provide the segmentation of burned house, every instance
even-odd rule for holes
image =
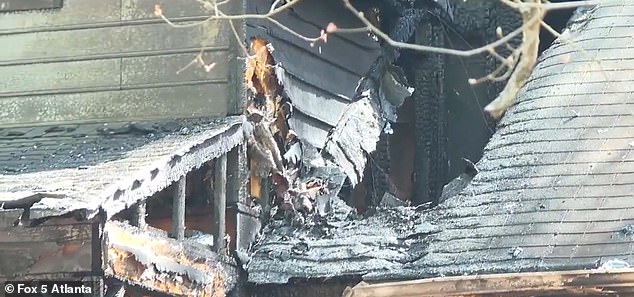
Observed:
[[[630,4],[612,0],[571,20],[564,37],[546,52],[513,108],[496,127],[481,111],[499,92],[502,84],[468,85],[468,78],[485,76],[498,66],[485,55],[465,58],[393,49],[362,28],[359,14],[397,41],[458,49],[478,47],[494,40],[497,27],[508,33],[522,24],[517,15],[497,1],[349,1],[223,1],[223,13],[235,15],[246,13],[272,14],[271,19],[210,20],[214,8],[198,3],[154,2],[145,0],[107,1],[33,1],[0,1],[0,76],[4,77],[0,94],[0,112],[0,280],[62,279],[87,281],[105,294],[197,296],[239,295],[244,287],[254,296],[349,296],[458,295],[570,293],[613,293],[628,287],[630,270],[608,271],[618,266],[629,266],[632,229],[628,209],[632,191],[629,152],[632,146],[628,81]]]
[[[67,0],[63,1],[0,1],[0,8],[0,193],[0,281],[41,279],[90,281],[96,296],[124,288],[128,297],[149,292],[186,296],[224,296],[234,289],[238,277],[236,265],[229,252],[237,247],[249,245],[251,235],[236,226],[249,226],[248,219],[258,214],[246,204],[246,147],[243,130],[241,72],[243,62],[236,59],[239,47],[226,23],[209,22],[202,26],[179,28],[169,25],[155,15],[155,2],[142,0],[122,1]],[[206,12],[199,4],[168,2],[161,9],[176,23],[204,20]],[[208,66],[182,69],[195,58]],[[238,14],[242,8],[237,2],[226,10]]]
[[[419,296],[631,296],[632,226],[631,205],[634,191],[631,157],[633,142],[631,81],[632,45],[631,26],[634,7],[630,1],[614,0],[576,11],[559,40],[543,52],[530,78],[520,91],[516,103],[497,125],[497,129],[486,145],[482,158],[474,165],[476,174],[466,185],[432,208],[381,205],[370,214],[360,217],[356,208],[339,200],[333,200],[332,212],[310,226],[294,227],[277,221],[265,228],[266,236],[256,247],[248,269],[250,281],[259,287],[258,296],[339,296]],[[468,5],[458,7],[457,0],[454,12],[469,10]],[[476,14],[467,14],[462,20],[467,23]]]

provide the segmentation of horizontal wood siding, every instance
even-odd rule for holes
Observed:
[[[0,12],[7,11],[29,10],[40,9],[51,9],[60,8],[62,5],[62,0],[4,0],[0,2]]]
[[[94,0],[65,0],[62,9],[24,11],[0,14],[0,78],[0,127],[57,122],[123,121],[166,118],[170,119],[209,116],[223,116],[235,112],[236,88],[230,85],[235,81],[235,39],[227,22],[208,22],[202,25],[183,28],[173,28],[154,15],[155,0],[98,1]],[[202,21],[208,13],[195,1],[184,3],[168,1],[161,6],[164,14],[176,21]],[[217,63],[211,72],[207,72],[201,67],[191,67],[177,74],[178,70],[189,64],[203,47],[205,63]],[[234,12],[240,8],[240,1],[235,1],[232,7],[224,7],[228,11]]]
[[[7,279],[17,279],[22,278],[29,279],[40,274],[69,274],[94,275],[95,267],[99,267],[100,263],[93,263],[99,259],[98,254],[100,250],[100,245],[94,246],[94,238],[99,236],[96,228],[91,224],[74,224],[70,225],[55,225],[32,227],[0,227],[0,280]]]
[[[246,31],[248,37],[259,37],[270,43],[274,49],[272,53],[276,63],[284,70],[276,72],[286,94],[291,100],[296,110],[290,120],[290,126],[304,140],[317,147],[322,148],[329,132],[339,119],[354,95],[355,89],[360,79],[368,70],[379,54],[379,45],[365,33],[345,34],[329,34],[327,43],[319,42],[313,46],[307,41],[292,34],[269,21],[255,19],[246,21],[247,26]],[[304,36],[316,38],[330,21],[342,28],[357,28],[362,26],[358,19],[347,10],[339,0],[306,0],[294,6],[292,10],[277,14],[274,19]],[[247,10],[252,13],[265,13],[270,9],[271,1],[261,0],[248,1]]]

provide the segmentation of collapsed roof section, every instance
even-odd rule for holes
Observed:
[[[165,188],[190,171],[201,166],[204,162],[219,157],[244,141],[242,129],[243,117],[236,116],[218,120],[213,119],[128,123],[84,124],[21,128],[6,128],[0,131],[0,146],[4,148],[0,153],[0,158],[4,166],[0,175],[0,208],[23,208],[29,210],[30,220],[73,213],[84,219],[90,219],[102,212],[106,219]]]
[[[449,275],[593,268],[615,258],[631,263],[634,259],[634,239],[630,230],[634,217],[630,210],[634,205],[634,165],[632,135],[634,128],[632,85],[634,58],[631,35],[634,18],[634,2],[613,0],[604,2],[588,12],[562,35],[569,41],[559,41],[543,53],[531,77],[518,95],[517,102],[499,124],[499,128],[485,149],[483,157],[477,166],[479,172],[460,194],[450,198],[435,210],[436,222],[445,230],[432,236],[424,257],[404,268],[401,276],[407,279],[427,274]]]
[[[287,283],[296,278],[329,278],[356,275],[370,281],[422,278],[451,275],[596,268],[614,258],[632,263],[634,217],[628,210],[634,206],[632,139],[632,63],[631,28],[634,5],[627,1],[607,1],[576,20],[563,36],[574,43],[560,41],[543,54],[530,79],[519,94],[516,105],[508,111],[486,149],[483,159],[476,165],[479,172],[468,186],[433,210],[412,218],[400,213],[396,219],[380,212],[356,223],[353,216],[337,221],[327,221],[323,229],[312,230],[302,238],[287,235],[297,231],[281,229],[270,230],[270,237],[257,246],[249,270],[250,281],[257,283]],[[412,233],[411,237],[392,236],[392,242],[377,242],[377,229],[385,241],[391,240],[384,234]],[[407,214],[408,208],[399,208]],[[329,261],[337,265],[323,264]]]

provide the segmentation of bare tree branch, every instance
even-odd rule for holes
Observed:
[[[356,16],[364,26],[357,28],[340,28],[331,23],[320,32],[319,36],[313,37],[305,36],[275,20],[274,16],[298,4],[302,0],[287,0],[283,5],[277,6],[284,1],[280,0],[275,0],[267,14],[251,14],[229,15],[222,12],[220,7],[232,0],[217,1],[213,0],[197,0],[208,10],[212,11],[212,15],[202,21],[182,24],[174,23],[164,15],[159,5],[155,5],[155,14],[174,27],[179,28],[198,26],[211,21],[228,20],[234,35],[239,41],[244,53],[248,56],[247,51],[241,40],[232,20],[255,19],[265,19],[283,30],[304,41],[309,42],[311,46],[320,41],[327,42],[327,34],[347,34],[365,32],[371,33],[393,47],[417,51],[466,57],[487,53],[501,62],[500,66],[491,73],[479,79],[470,79],[469,83],[495,82],[510,79],[498,98],[489,104],[485,109],[493,118],[499,118],[513,102],[518,91],[528,78],[536,61],[539,42],[539,31],[542,26],[560,38],[560,35],[543,21],[544,14],[551,10],[568,9],[585,6],[594,6],[600,4],[600,0],[571,1],[556,3],[544,3],[545,0],[497,0],[521,13],[523,20],[523,25],[504,36],[499,27],[496,31],[499,38],[494,42],[477,48],[466,50],[460,50],[395,41],[366,18],[363,12],[354,7],[349,0],[341,0],[347,10]],[[201,51],[193,61],[181,70],[196,64],[204,65],[207,70],[214,66],[203,61]],[[520,34],[524,37],[521,45],[516,50],[508,43]],[[512,52],[508,57],[501,57],[495,49],[503,45]]]

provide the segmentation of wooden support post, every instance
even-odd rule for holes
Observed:
[[[185,213],[186,179],[186,175],[183,175],[179,180],[175,186],[174,193],[173,201],[172,218],[172,229],[171,236],[178,240],[183,240],[185,232]]]
[[[259,214],[251,217],[243,212],[251,209],[247,199],[249,190],[247,187],[249,178],[249,173],[247,165],[247,149],[246,144],[240,144],[229,152],[227,155],[227,226],[233,226],[234,230],[226,230],[226,233],[230,235],[232,239],[230,249],[246,250],[252,242],[260,227],[257,221]]]
[[[146,201],[140,201],[133,209],[133,213],[131,221],[131,225],[141,228],[145,228],[147,226],[145,218],[146,216]]]
[[[214,216],[216,225],[215,234],[215,249],[219,253],[225,249],[225,221],[227,188],[226,190],[227,182],[227,154],[224,154],[217,159],[214,167],[215,171],[214,182]]]
[[[227,196],[226,200],[228,205],[232,205],[238,203],[245,203],[247,194],[247,182],[248,176],[246,154],[246,150],[245,145],[242,144],[237,146],[227,153]]]
[[[271,208],[271,201],[270,192],[271,184],[268,178],[263,178],[259,180],[261,185],[260,188],[260,197],[259,201],[262,207],[263,213],[262,212],[263,218],[263,222],[268,222],[270,214]]]

